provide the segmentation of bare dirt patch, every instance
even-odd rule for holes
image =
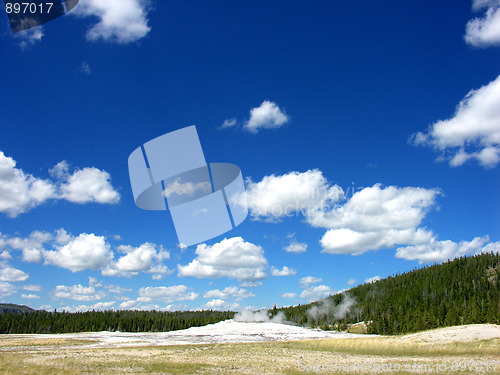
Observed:
[[[0,374],[63,374],[68,375],[86,373],[115,374],[119,373],[142,374],[230,374],[234,373],[251,374],[323,374],[327,373],[358,374],[380,374],[384,373],[409,374],[439,373],[444,374],[500,374],[500,351],[498,346],[500,335],[500,326],[484,325],[453,327],[410,335],[392,337],[343,334],[317,331],[274,323],[255,323],[219,324],[182,331],[170,335],[146,334],[113,334],[108,332],[65,335],[48,335],[60,341],[53,342],[47,334],[37,340],[35,335],[25,335],[26,345],[22,345],[23,335],[15,335],[14,340],[5,335],[0,336]],[[77,345],[69,345],[74,339]],[[8,341],[16,345],[9,347]],[[299,340],[301,336],[308,340]]]

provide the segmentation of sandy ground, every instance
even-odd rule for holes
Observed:
[[[0,373],[16,375],[22,374],[37,375],[96,373],[110,375],[119,373],[144,374],[284,374],[290,375],[334,373],[345,374],[448,374],[452,375],[477,374],[500,374],[500,326],[487,324],[452,327],[401,336],[362,335],[320,331],[296,326],[269,322],[261,323],[237,322],[229,320],[220,323],[171,332],[157,333],[137,333],[103,332],[51,335],[0,335]]]
[[[414,342],[431,343],[442,343],[467,342],[478,340],[487,340],[500,338],[500,326],[492,324],[477,324],[473,325],[467,325],[443,328],[406,335],[401,337],[401,340],[406,340]]]

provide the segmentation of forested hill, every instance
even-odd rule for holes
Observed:
[[[35,310],[27,306],[14,304],[1,304],[0,302],[0,314],[3,313],[26,313],[35,311]]]
[[[368,333],[389,334],[405,333],[440,327],[464,324],[487,323],[500,324],[500,255],[491,253],[470,257],[463,257],[438,265],[430,266],[386,278],[373,283],[360,285],[341,295],[330,296],[323,300],[309,304],[277,309],[273,309],[272,314],[283,311],[287,319],[302,325],[311,325],[326,329],[334,327],[346,328],[347,324],[361,321],[372,322],[368,326]]]

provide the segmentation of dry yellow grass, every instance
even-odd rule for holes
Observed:
[[[464,374],[500,374],[500,353],[497,339],[448,344],[439,344],[404,341],[399,337],[376,337],[278,342],[142,347],[116,348],[88,347],[96,343],[80,340],[40,339],[16,337],[10,340],[4,336],[0,338],[0,373],[5,374],[99,374],[127,373],[132,374],[274,374],[309,374],[340,373],[344,374],[367,373],[419,374],[429,373]],[[446,371],[437,371],[439,365],[446,365]],[[391,366],[392,370],[400,366],[400,371],[386,371]],[[366,368],[353,367],[364,363]]]

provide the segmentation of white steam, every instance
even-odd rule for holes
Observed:
[[[339,320],[345,318],[345,317],[355,303],[355,298],[354,298],[347,294],[343,294],[343,299],[341,303],[336,306],[331,299],[325,299],[320,301],[307,310],[308,317],[314,320],[317,320],[327,316],[333,315],[335,319]]]
[[[287,323],[284,313],[280,311],[274,317],[270,318],[270,313],[266,310],[254,311],[246,310],[242,310],[235,315],[233,320],[237,322],[264,322],[279,323],[283,324]]]

